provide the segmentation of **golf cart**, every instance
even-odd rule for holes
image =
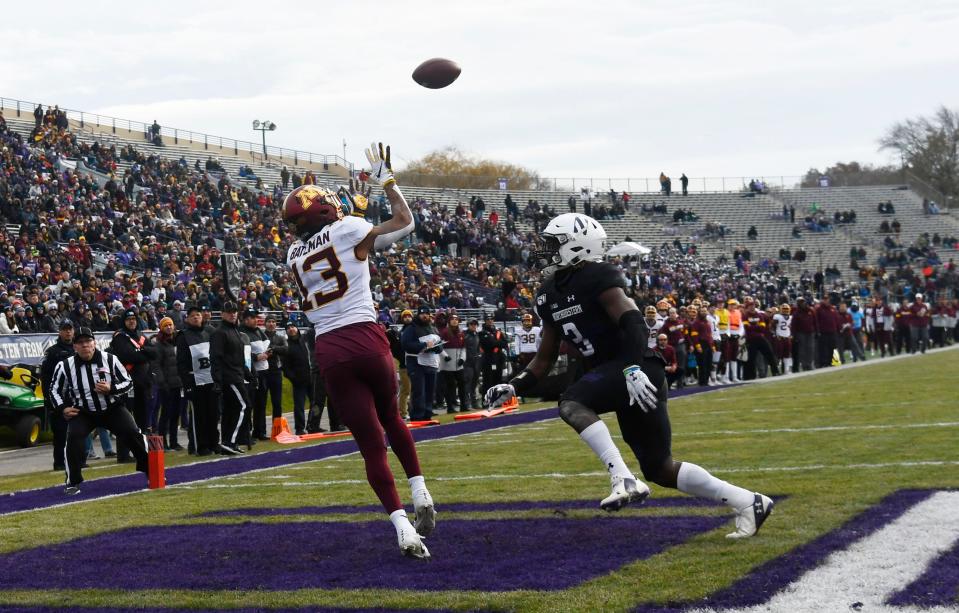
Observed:
[[[39,376],[39,367],[23,364],[18,364],[0,370],[0,426],[8,426],[14,430],[17,444],[24,448],[36,445],[46,424],[46,417]]]

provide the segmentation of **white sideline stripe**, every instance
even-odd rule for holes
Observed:
[[[959,460],[929,460],[925,461],[878,463],[824,464],[796,466],[740,467],[733,468],[709,467],[710,472],[717,474],[769,472],[797,472],[821,470],[858,470],[944,466],[959,466]],[[590,472],[566,473],[557,472],[533,474],[510,474],[464,475],[444,477],[431,477],[429,481],[451,482],[464,481],[543,479],[563,479],[608,476],[604,470]],[[261,480],[251,483],[234,482],[219,484],[197,485],[186,484],[170,486],[185,489],[212,489],[238,487],[263,487],[273,485],[281,485],[285,487],[314,487],[366,483],[366,480],[352,479],[331,480],[287,481],[275,484],[265,483]],[[247,478],[244,475],[222,478],[227,480]],[[265,479],[274,479],[271,475]]]
[[[861,611],[891,613],[900,613],[918,608],[886,606],[886,599],[918,578],[932,561],[951,548],[959,538],[959,492],[939,492],[910,509],[898,519],[871,535],[828,557],[823,564],[805,574],[761,605],[736,610],[751,613],[775,611],[849,611],[851,603],[861,602]],[[956,611],[955,607],[921,610]],[[696,611],[709,612],[713,609],[699,609]]]

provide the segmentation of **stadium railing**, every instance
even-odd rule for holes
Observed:
[[[216,147],[222,150],[232,150],[234,155],[247,152],[254,160],[263,155],[263,144],[217,136],[177,128],[161,127],[160,133],[161,137],[171,138],[173,143],[185,142],[201,144],[206,148]],[[67,118],[78,123],[81,129],[92,126],[109,128],[114,134],[119,129],[127,132],[143,134],[146,139],[152,124],[64,108],[60,108],[67,114]],[[272,146],[266,146],[266,155],[280,160],[292,160],[295,165],[303,162],[311,164],[322,164],[326,166],[340,166],[352,173],[353,165],[341,156],[315,153]],[[16,112],[17,117],[31,116],[38,103],[15,99],[0,97],[0,110],[11,110]]]

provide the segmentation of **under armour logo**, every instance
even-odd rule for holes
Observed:
[[[570,303],[575,302],[575,295],[571,295],[567,297],[567,302]]]

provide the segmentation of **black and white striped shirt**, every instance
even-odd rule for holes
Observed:
[[[123,364],[113,354],[97,349],[90,361],[84,362],[77,354],[65,359],[56,365],[51,385],[51,400],[56,410],[61,411],[67,407],[73,406],[85,412],[97,412],[107,410],[111,404],[107,396],[117,396],[126,394],[133,387],[132,379]],[[100,394],[93,388],[100,380],[112,383],[111,390],[108,395]]]

